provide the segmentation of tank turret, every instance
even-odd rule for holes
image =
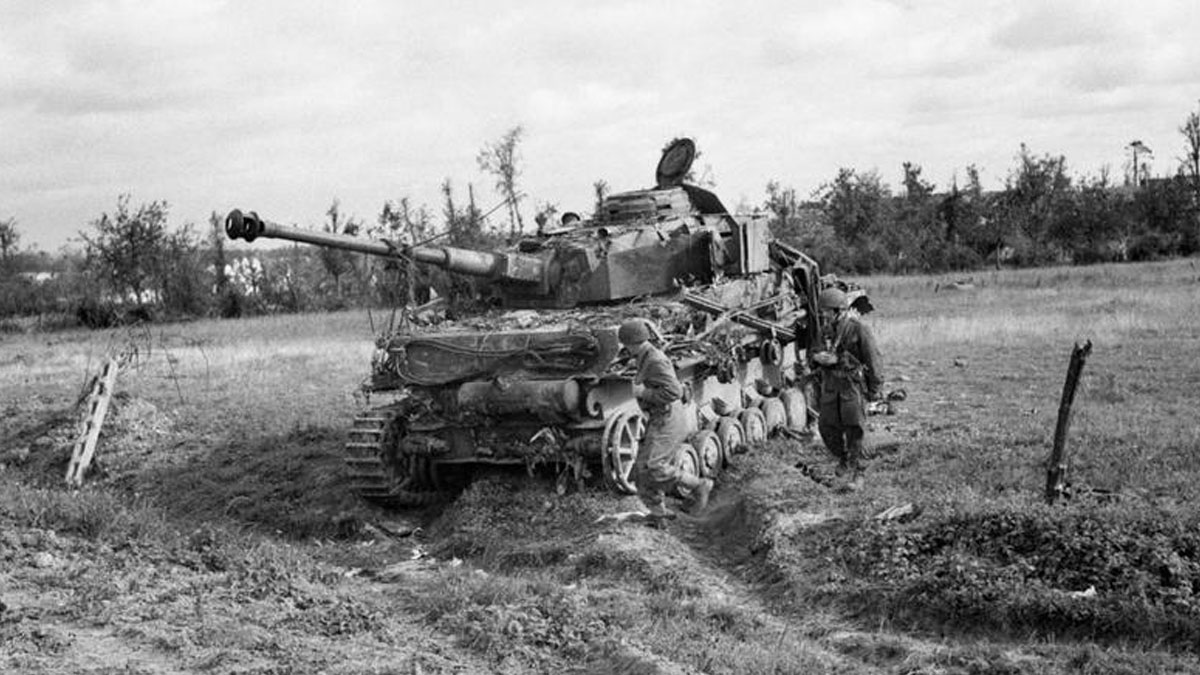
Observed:
[[[412,246],[285,226],[266,221],[253,212],[230,211],[225,222],[228,237],[253,241],[261,236],[408,260],[480,278],[498,306],[513,309],[560,309],[609,303],[675,292],[682,287],[708,284],[720,278],[766,273],[773,265],[767,217],[759,215],[730,216],[712,192],[682,183],[695,152],[691,140],[681,139],[668,146],[658,167],[655,188],[615,194],[604,199],[592,220],[548,236],[524,238],[508,251],[490,252],[443,246]]]

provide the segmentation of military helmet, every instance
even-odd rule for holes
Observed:
[[[846,293],[838,288],[830,287],[821,291],[818,298],[818,306],[822,309],[828,309],[843,310],[848,308],[848,299]]]
[[[638,318],[625,320],[618,329],[618,339],[620,343],[626,346],[631,346],[639,344],[650,339],[650,331],[646,320]]]

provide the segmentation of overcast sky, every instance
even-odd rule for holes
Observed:
[[[385,201],[402,198],[440,210],[439,184],[449,177],[463,200],[470,182],[484,210],[500,200],[475,161],[479,150],[518,124],[526,130],[520,153],[527,219],[539,203],[588,212],[596,179],[618,191],[649,187],[662,146],[674,136],[693,136],[724,203],[760,205],[770,179],[808,196],[842,167],[877,172],[895,189],[905,160],[921,165],[925,178],[943,189],[971,163],[980,168],[986,187],[1001,187],[1022,142],[1036,155],[1064,155],[1072,176],[1095,176],[1106,166],[1119,178],[1135,138],[1153,149],[1152,172],[1173,174],[1184,149],[1178,129],[1200,99],[1200,3],[1193,0],[1128,2],[802,0],[693,2],[439,1],[73,1],[0,0],[0,220],[15,218],[24,243],[54,252],[129,193],[135,205],[160,199],[170,203],[169,223],[206,225],[210,213],[243,207],[277,222],[316,226],[335,197],[345,214],[373,222]]]

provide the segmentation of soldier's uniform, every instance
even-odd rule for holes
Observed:
[[[839,470],[857,473],[862,471],[863,447],[866,419],[866,401],[877,398],[882,384],[880,356],[872,332],[854,312],[842,311],[824,337],[828,352],[836,356],[836,363],[816,367],[820,377],[819,412],[819,433],[827,448],[839,461]]]
[[[638,402],[647,419],[647,428],[641,441],[633,470],[639,496],[654,517],[666,517],[670,515],[665,504],[665,494],[679,487],[692,490],[695,495],[698,508],[703,509],[713,482],[684,473],[677,464],[678,452],[687,435],[686,413],[681,401],[682,387],[675,373],[674,366],[661,350],[643,339],[637,343],[637,372],[633,383],[643,386]],[[627,337],[624,325],[621,337]]]

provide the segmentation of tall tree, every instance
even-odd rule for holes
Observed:
[[[831,257],[821,263],[828,267],[846,268],[862,273],[886,269],[891,261],[881,236],[892,222],[892,199],[890,190],[881,180],[877,172],[857,172],[851,169],[840,168],[835,179],[818,190],[817,196],[826,220],[840,245],[839,249],[830,251]]]
[[[161,297],[162,306],[171,314],[178,316],[200,316],[206,312],[211,303],[212,291],[210,278],[205,272],[203,259],[197,237],[190,223],[167,233],[163,241],[162,256],[155,285]]]
[[[956,180],[943,213],[946,224],[946,240],[955,243],[960,243],[969,248],[982,258],[992,257],[998,269],[1004,241],[1004,229],[1000,219],[992,216],[990,202],[983,190],[979,168],[973,164],[965,168],[966,180],[960,188]]]
[[[1171,178],[1148,183],[1133,197],[1131,207],[1126,209],[1130,219],[1136,220],[1137,227],[1129,247],[1129,258],[1133,260],[1143,260],[1182,254],[1189,255],[1200,249],[1200,237],[1195,225],[1195,209],[1191,183],[1184,175],[1177,175]]]
[[[1070,254],[1072,262],[1080,264],[1126,259],[1135,230],[1136,223],[1131,216],[1129,195],[1112,189],[1107,171],[1102,171],[1097,178],[1082,177],[1072,192],[1072,207],[1064,210],[1062,217],[1055,223],[1049,236]]]
[[[510,235],[523,231],[524,227],[519,205],[523,197],[518,188],[517,180],[521,173],[520,165],[519,145],[524,132],[523,127],[517,126],[509,130],[496,142],[486,144],[476,158],[481,170],[492,175],[496,179],[495,186],[505,200],[510,222]]]
[[[1185,122],[1179,129],[1185,140],[1185,156],[1183,164],[1185,174],[1197,185],[1197,189],[1200,189],[1200,112],[1194,111],[1189,113]]]
[[[1185,140],[1185,157],[1182,163],[1183,172],[1190,184],[1192,197],[1191,204],[1191,217],[1194,224],[1194,241],[1200,242],[1200,111],[1191,111],[1179,130]]]
[[[334,280],[336,297],[340,300],[343,295],[343,288],[342,281],[345,274],[355,271],[355,257],[353,252],[324,246],[319,248],[319,258],[326,271]],[[342,219],[339,202],[335,197],[326,213],[327,219],[324,225],[324,231],[331,233],[338,233],[353,236],[357,236],[362,225],[353,219]]]
[[[113,214],[105,213],[91,223],[94,233],[80,233],[85,245],[85,269],[96,275],[101,282],[120,297],[132,302],[154,304],[159,300],[155,282],[161,278],[167,242],[166,223],[168,208],[166,201],[155,201],[131,210],[129,193],[118,197],[117,208]]]
[[[1127,185],[1131,185],[1137,187],[1144,185],[1149,177],[1149,167],[1147,161],[1153,154],[1152,150],[1140,140],[1133,140],[1127,146],[1131,156],[1130,165],[1130,172],[1127,176]]]
[[[944,266],[943,255],[946,243],[944,239],[945,226],[940,219],[939,204],[933,197],[935,186],[921,178],[922,167],[910,161],[902,164],[904,195],[895,205],[892,224],[878,233],[879,238],[894,257],[893,269],[903,272],[938,269]]]
[[[20,237],[20,233],[17,229],[15,217],[0,221],[0,273],[4,274],[8,274],[10,270],[12,255],[16,252]]]
[[[373,260],[372,265],[382,270],[382,274],[377,275],[376,288],[381,299],[389,305],[420,304],[429,301],[429,271],[407,259],[395,259]],[[378,225],[370,230],[372,235],[389,241],[399,246],[418,244],[428,238],[431,227],[429,215],[425,208],[413,209],[407,197],[403,197],[396,202],[389,201],[385,203],[378,218]]]
[[[425,207],[413,208],[408,197],[402,197],[397,202],[387,201],[382,208],[377,220],[378,226],[371,229],[372,235],[400,244],[410,245],[419,243],[430,236],[431,224],[429,215]]]
[[[219,296],[226,292],[228,284],[228,277],[226,271],[227,262],[224,242],[226,237],[221,216],[214,210],[210,215],[209,223],[210,227],[210,258],[215,277],[215,291]]]
[[[871,233],[880,229],[888,222],[887,212],[891,195],[890,191],[880,178],[877,172],[859,172],[843,167],[834,180],[820,188],[818,198],[838,237],[846,244],[864,243]]]
[[[1051,234],[1063,232],[1059,221],[1068,215],[1072,205],[1071,181],[1067,174],[1065,157],[1047,155],[1036,158],[1022,142],[1017,159],[1017,167],[1009,174],[997,213],[1006,243],[1013,248],[1017,262],[1023,264],[1040,264],[1054,261],[1060,253],[1050,245],[1059,243]]]
[[[594,213],[597,217],[600,216],[603,202],[611,192],[609,184],[604,179],[600,179],[593,182],[593,187],[595,199]]]
[[[782,226],[786,225],[788,221],[797,211],[798,200],[795,188],[782,186],[777,180],[769,180],[766,187],[767,198],[763,206],[774,216],[775,222]]]
[[[558,226],[558,214],[559,212],[557,204],[549,202],[543,202],[537,206],[535,213],[535,222],[537,226],[537,232],[540,234],[549,229],[553,229]]]
[[[766,198],[762,206],[771,216],[769,227],[774,236],[793,244],[806,245],[801,241],[803,237],[802,224],[797,216],[799,209],[799,202],[795,188],[791,187],[786,187],[776,180],[769,180],[766,186]]]

